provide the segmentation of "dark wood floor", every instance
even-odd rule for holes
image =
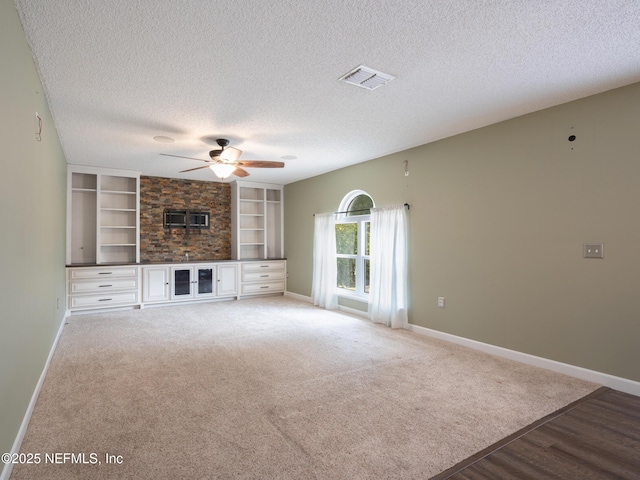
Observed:
[[[607,388],[601,388],[588,396],[546,417],[436,476],[431,480],[443,480],[556,479],[640,479],[640,398]]]

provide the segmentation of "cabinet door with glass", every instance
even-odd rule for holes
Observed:
[[[192,298],[194,297],[193,268],[191,267],[171,267],[171,299],[181,299]]]
[[[216,295],[215,282],[214,282],[216,266],[207,264],[198,266],[186,266],[182,267],[176,266],[171,268],[171,299],[188,299],[195,298],[212,297]]]
[[[194,267],[194,296],[198,298],[203,297],[215,296],[216,294],[215,282],[216,274],[216,266],[212,265],[203,265]]]

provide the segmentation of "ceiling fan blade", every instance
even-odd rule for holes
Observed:
[[[209,167],[208,165],[204,165],[206,166],[197,167],[181,171],[178,173],[183,173],[192,171],[206,168],[210,168]]]
[[[242,153],[242,151],[236,148],[232,147],[226,147],[222,152],[220,155],[220,159],[229,163],[234,162],[239,158]]]
[[[237,167],[232,174],[239,177],[245,177],[249,176],[249,173],[245,170],[239,167]]]
[[[269,161],[255,160],[244,160],[237,162],[238,167],[239,166],[253,168],[282,168],[285,166],[284,162]]]
[[[211,160],[204,160],[196,158],[183,156],[175,155],[160,153],[160,155],[165,156],[188,159],[200,161],[208,163],[211,163]]]

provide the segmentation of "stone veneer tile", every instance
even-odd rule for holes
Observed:
[[[140,262],[179,261],[188,253],[190,260],[226,260],[231,258],[231,190],[229,184],[224,183],[186,180],[158,177],[140,176]],[[163,228],[163,214],[165,209],[179,209],[202,210],[210,212],[210,228],[201,230],[167,229]]]

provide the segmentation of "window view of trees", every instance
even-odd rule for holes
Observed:
[[[336,225],[336,247],[338,256],[337,260],[338,274],[338,288],[342,288],[355,291],[356,287],[356,256],[358,252],[358,223],[345,223]]]
[[[350,202],[342,222],[336,223],[336,243],[337,251],[338,287],[361,295],[369,293],[369,278],[370,266],[369,253],[370,225],[369,218],[370,210],[373,206],[373,200],[366,193],[357,196]]]
[[[370,215],[370,209],[373,208],[373,200],[368,195],[362,194],[354,198],[347,209],[348,213],[346,214],[349,216],[355,216]]]

